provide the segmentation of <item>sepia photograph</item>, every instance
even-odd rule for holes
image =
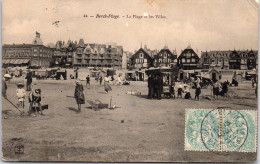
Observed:
[[[2,52],[1,56],[2,72],[2,130],[2,161],[37,162],[211,162],[257,162],[258,120],[258,18],[259,0],[58,0],[2,0]]]

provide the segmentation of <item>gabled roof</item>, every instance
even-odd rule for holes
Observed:
[[[57,50],[61,49],[62,45],[62,41],[57,41],[56,44],[56,49],[59,49]]]
[[[82,39],[80,39],[78,43],[77,47],[84,47],[85,43],[84,45],[84,40]]]
[[[190,46],[190,45],[185,49],[183,50],[178,58],[183,57],[185,53],[186,54],[188,52],[194,53],[197,58],[199,58],[197,54]]]
[[[185,49],[192,49],[193,50],[189,44],[188,47]]]
[[[165,45],[162,49],[163,50],[169,50],[168,46]]]
[[[152,57],[142,48],[141,47],[138,51],[131,56],[131,59],[135,58],[140,52],[143,52],[145,56],[147,56],[151,61]]]
[[[170,54],[170,58],[175,59],[177,58],[177,55],[173,55],[173,54],[166,45],[165,47],[164,45],[163,49],[160,50],[154,57],[155,59],[159,58],[159,54],[163,52],[164,51],[168,52]]]

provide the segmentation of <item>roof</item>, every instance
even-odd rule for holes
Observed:
[[[36,36],[32,42],[33,45],[43,45],[43,43],[40,37],[40,33],[36,32]]]
[[[85,43],[84,45],[84,40],[82,39],[80,39],[77,46],[80,47],[84,47]]]
[[[190,45],[185,49],[183,50],[178,58],[180,58],[184,56],[184,54],[189,53],[187,52],[194,53],[197,58],[199,58],[197,54],[190,46]]]
[[[32,41],[33,46],[34,45],[43,45],[43,43],[41,39],[37,37]]]
[[[152,58],[143,48],[140,48],[138,51],[131,56],[131,59],[135,57],[137,57],[135,56],[141,52],[145,53],[143,54],[147,56],[148,56],[149,59],[153,59]]]
[[[185,49],[192,49],[190,45],[187,45],[189,46]]]
[[[168,46],[165,45],[163,48],[163,50],[169,50]]]
[[[57,41],[56,44],[56,49],[61,49],[62,45],[62,41]]]
[[[162,49],[154,56],[155,60],[157,58],[159,58],[159,54],[163,51],[167,51],[170,55],[170,56],[172,59],[176,59],[177,57],[177,55],[173,55],[173,54],[166,45],[165,47],[164,45],[163,49]]]

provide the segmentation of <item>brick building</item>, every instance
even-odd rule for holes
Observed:
[[[245,70],[257,68],[258,63],[257,61],[258,55],[258,51],[256,50],[235,50],[231,51],[229,50],[227,51],[217,51],[201,52],[202,69],[210,69],[214,68],[218,69],[222,69],[229,70],[227,69]]]
[[[70,40],[69,39],[67,43],[61,41],[57,41],[57,42],[54,49],[53,61],[52,65],[54,66],[65,67],[72,67],[73,61],[73,55],[76,49],[76,41],[74,44],[74,42]]]
[[[73,56],[73,67],[85,67],[106,68],[122,68],[122,64],[123,48],[124,47],[112,44],[85,44],[83,39],[82,40],[81,38],[76,46]]]
[[[209,69],[213,68],[222,69],[229,69],[229,57],[231,52],[229,51],[211,51],[207,52],[207,51],[205,52],[201,52],[201,55],[202,69]]]
[[[29,66],[36,65],[44,67],[49,67],[53,56],[53,51],[51,48],[44,46],[42,41],[40,37],[40,33],[36,32],[36,36],[32,42],[32,44],[4,44],[2,47],[2,62],[3,66],[7,67],[10,66]]]

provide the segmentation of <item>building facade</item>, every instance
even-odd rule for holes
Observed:
[[[171,67],[175,64],[177,63],[177,54],[175,50],[173,54],[170,50],[169,50],[167,46],[165,46],[158,54],[154,56],[154,66],[157,67]]]
[[[57,41],[57,42],[54,49],[53,61],[52,65],[54,66],[63,67],[72,67],[73,65],[73,55],[76,49],[76,43],[72,42],[74,41],[69,40],[65,45],[65,42],[63,41]]]
[[[200,60],[198,56],[193,49],[189,46],[187,48],[183,50],[178,58],[178,62],[177,64],[180,69],[189,70],[199,69],[199,60]]]
[[[149,56],[149,54],[142,48],[140,48],[137,52],[136,51],[134,55],[133,53],[133,56],[129,59],[131,60],[131,64],[130,68],[135,69],[141,69],[148,68],[153,66],[153,60],[151,56]]]
[[[80,39],[77,45],[73,54],[73,67],[84,67],[105,68],[110,68],[121,69],[122,67],[123,48],[122,46],[107,44],[85,44],[83,39]]]
[[[210,69],[214,68],[219,69],[229,69],[229,57],[231,52],[229,51],[211,51],[207,52],[207,51],[205,52],[201,52],[201,55],[202,69]]]
[[[4,67],[13,66],[31,66],[35,65],[43,67],[50,67],[50,63],[52,59],[53,55],[53,49],[50,48],[43,45],[43,43],[40,37],[40,33],[36,32],[36,36],[35,38],[32,42],[32,44],[4,44],[2,47],[2,63]]]
[[[244,70],[251,70],[257,68],[258,60],[257,62],[258,55],[258,51],[254,50],[248,51],[250,50],[238,50],[240,51],[235,50],[231,51],[230,50],[226,51],[217,51],[201,52],[202,69],[212,69],[214,68],[219,70],[220,69],[229,70],[227,69]]]

